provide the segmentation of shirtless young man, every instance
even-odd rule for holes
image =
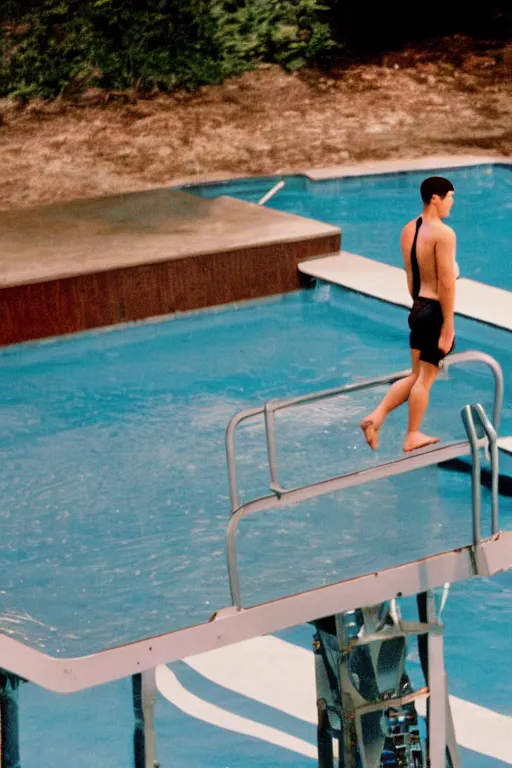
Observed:
[[[401,244],[409,292],[414,302],[409,317],[412,374],[394,383],[378,407],[360,423],[367,442],[372,449],[378,448],[379,430],[388,414],[407,400],[409,409],[409,422],[402,450],[409,452],[438,442],[439,438],[426,435],[420,431],[421,422],[428,406],[430,390],[442,365],[442,360],[454,348],[454,314],[456,269],[455,252],[456,240],[454,231],[442,222],[450,213],[453,202],[454,188],[451,182],[442,177],[430,177],[423,181],[420,190],[424,206],[421,216],[409,222],[402,231]]]

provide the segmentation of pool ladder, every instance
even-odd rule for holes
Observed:
[[[318,715],[318,751],[320,768],[334,768],[333,738],[339,742],[337,761],[340,768],[379,768],[383,766],[431,767],[459,766],[455,736],[449,702],[444,663],[442,626],[432,590],[417,593],[419,622],[403,622],[396,602],[396,584],[392,568],[381,574],[389,583],[389,599],[374,605],[367,605],[312,622],[316,629],[314,641]],[[232,602],[235,609],[243,610],[236,553],[236,532],[242,518],[272,508],[277,508],[465,456],[472,456],[472,510],[473,530],[471,552],[474,575],[487,576],[490,572],[481,534],[481,482],[480,449],[485,449],[491,465],[492,537],[498,536],[498,457],[497,436],[503,399],[503,374],[498,362],[485,353],[471,351],[447,356],[444,371],[453,366],[480,363],[487,365],[494,375],[493,417],[491,421],[480,404],[467,404],[461,413],[468,440],[440,445],[377,466],[294,488],[284,488],[279,478],[275,434],[275,415],[280,410],[394,382],[410,374],[408,369],[381,377],[291,398],[269,401],[262,406],[243,410],[232,418],[225,433],[232,515],[227,530],[227,553]],[[263,415],[264,419],[269,471],[269,495],[241,504],[236,471],[235,436],[238,426],[248,419]],[[407,638],[418,637],[418,650],[427,686],[414,692],[405,670]],[[427,740],[423,749],[415,703],[422,698],[427,700]],[[418,561],[417,568],[423,567],[424,561]]]

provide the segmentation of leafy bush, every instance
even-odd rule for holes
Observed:
[[[227,73],[232,73],[256,61],[278,62],[290,70],[317,63],[322,55],[336,46],[332,38],[332,31],[328,21],[328,6],[322,5],[316,0],[247,0],[243,2],[220,0],[215,0],[213,10],[218,23],[218,34],[222,44],[224,68]]]
[[[433,15],[419,25],[406,0],[385,4],[376,0],[303,0],[4,0],[0,0],[0,95],[13,95],[27,99],[33,96],[51,97],[92,86],[113,89],[135,87],[143,92],[154,89],[196,88],[203,84],[220,82],[227,76],[241,72],[259,62],[277,62],[289,70],[325,62],[345,44],[349,54],[373,53],[398,47],[409,41],[444,34],[478,31],[492,39],[508,39],[512,29],[511,0],[491,0],[485,5],[468,6],[467,0],[454,0],[443,9],[443,14]]]
[[[61,2],[46,2],[38,12],[34,11],[19,18],[16,23],[4,28],[1,41],[2,67],[0,79],[0,92],[27,97],[34,95],[51,96],[60,92],[63,87],[85,73],[89,65],[89,54],[91,31],[74,14],[70,14],[71,3]]]
[[[210,12],[211,0],[144,0],[91,0],[87,2],[70,0],[46,0],[41,6],[17,17],[16,23],[4,24],[0,48],[3,66],[0,76],[0,92],[29,97],[33,95],[51,97],[74,85],[80,87],[91,85],[119,89],[136,86],[143,90],[155,88],[170,89],[176,87],[194,88],[204,83],[219,82],[223,75],[216,22]]]
[[[156,87],[166,90],[178,87],[194,88],[204,83],[219,82],[222,77],[222,69],[220,64],[221,52],[216,33],[216,23],[210,12],[211,0],[146,0],[141,2],[121,0],[96,0],[87,4],[87,19],[93,31],[91,59],[101,74],[98,79],[98,85],[108,88],[121,88],[137,85],[145,90]]]
[[[0,93],[27,98],[34,96],[50,97],[92,85],[112,89],[122,89],[135,86],[141,90],[184,88],[196,88],[202,84],[220,82],[224,77],[250,67],[254,61],[277,61],[291,70],[316,61],[320,54],[333,46],[325,8],[316,0],[247,0],[241,3],[230,0],[52,0],[19,2],[10,0],[1,8],[2,35],[0,39]]]

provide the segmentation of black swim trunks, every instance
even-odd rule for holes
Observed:
[[[409,314],[410,340],[410,348],[420,350],[420,360],[431,364],[440,367],[445,354],[440,350],[438,345],[443,323],[443,315],[441,306],[438,300],[419,296],[421,284],[420,272],[416,252],[418,233],[422,223],[421,216],[416,223],[416,230],[411,251],[411,263],[413,283],[413,306]],[[454,339],[450,352],[454,349],[455,343]]]
[[[438,344],[443,324],[443,316],[440,302],[434,299],[417,297],[414,301],[408,320],[410,329],[410,349],[420,350],[420,360],[439,367],[445,355],[439,348]],[[455,341],[450,351],[454,349]]]

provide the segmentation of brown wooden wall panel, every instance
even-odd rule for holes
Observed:
[[[152,264],[0,289],[0,344],[5,345],[32,339],[43,338],[165,314],[291,291],[300,287],[300,279],[297,265],[301,260],[340,250],[340,235],[334,235],[292,243],[283,243],[222,253],[208,254]]]

